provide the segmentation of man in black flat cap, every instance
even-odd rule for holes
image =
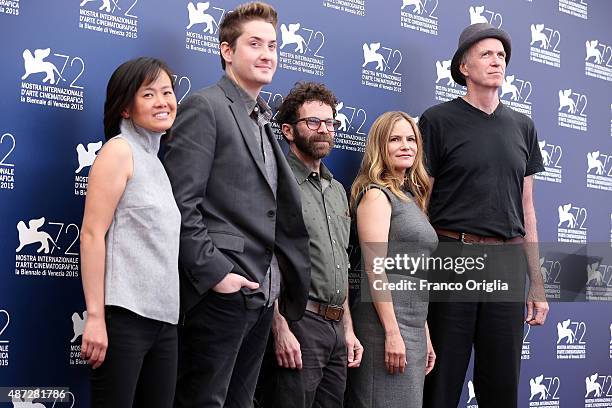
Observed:
[[[455,255],[488,254],[483,277],[492,279],[518,275],[517,281],[523,281],[526,272],[530,277],[530,286],[526,306],[521,297],[500,298],[496,293],[486,293],[476,299],[453,294],[450,302],[432,296],[428,318],[431,339],[437,356],[436,366],[426,379],[424,407],[457,407],[473,346],[475,353],[474,387],[479,407],[516,407],[518,390],[523,324],[540,325],[544,323],[548,310],[538,263],[536,218],[533,201],[533,174],[544,170],[535,128],[532,119],[505,106],[499,101],[498,90],[502,84],[511,53],[511,40],[507,33],[486,23],[478,23],[465,28],[461,34],[451,65],[452,78],[459,84],[467,86],[467,95],[429,108],[421,117],[419,124],[423,137],[432,190],[429,206],[429,217],[439,236],[440,248],[453,246]],[[458,276],[453,272],[447,276],[454,280]]]

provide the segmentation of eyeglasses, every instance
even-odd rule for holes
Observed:
[[[326,129],[330,132],[334,132],[340,127],[341,123],[339,120],[329,119],[323,120],[316,117],[309,117],[305,118],[299,119],[292,124],[296,124],[299,122],[304,121],[309,129],[315,131],[320,128],[322,122],[325,123]]]

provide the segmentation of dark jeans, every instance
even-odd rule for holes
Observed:
[[[221,294],[209,290],[201,301],[184,316],[184,320],[179,327],[179,368],[175,404],[176,408],[191,407],[203,408],[214,407],[234,407],[241,408],[252,407],[255,388],[271,325],[274,308],[265,306],[255,309],[246,309],[244,295],[240,291],[229,294]]]
[[[425,379],[424,398],[423,408],[456,408],[459,402],[464,381],[472,350],[474,347],[474,374],[473,383],[479,408],[516,408],[517,404],[524,320],[524,302],[496,302],[494,297],[483,296],[484,301],[474,302],[449,301],[430,302],[427,319],[432,343],[437,357],[434,369]],[[502,255],[497,259],[487,259],[494,277],[497,265],[503,269],[509,255],[498,246],[489,252]],[[454,241],[444,237],[440,237],[440,243]],[[513,254],[517,247],[509,248],[508,254]],[[518,268],[516,273],[524,273],[524,268]]]
[[[347,353],[343,323],[330,321],[307,310],[301,320],[289,323],[290,329],[300,343],[303,368],[299,370],[279,367],[274,354],[274,343],[271,335],[266,357],[267,370],[261,374],[259,381],[259,387],[263,395],[257,396],[261,407],[270,408],[342,408],[343,404],[347,373]]]
[[[177,359],[177,330],[175,325],[143,317],[121,307],[107,306],[104,311],[109,344],[104,363],[98,368],[91,371],[91,406],[95,408],[154,407],[165,408],[172,407],[176,381]]]

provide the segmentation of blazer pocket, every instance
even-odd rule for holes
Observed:
[[[209,231],[209,235],[215,246],[219,249],[223,249],[241,253],[244,251],[244,238],[239,236],[228,233],[222,232],[217,232]]]

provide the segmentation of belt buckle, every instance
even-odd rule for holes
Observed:
[[[462,232],[460,236],[460,239],[463,244],[469,245],[473,245],[474,243],[475,242],[470,242],[465,240],[465,236],[466,234]]]
[[[343,308],[338,306],[331,305],[327,305],[325,306],[324,307],[324,311],[323,316],[326,320],[330,320],[335,321],[337,322],[341,320],[343,313]]]

